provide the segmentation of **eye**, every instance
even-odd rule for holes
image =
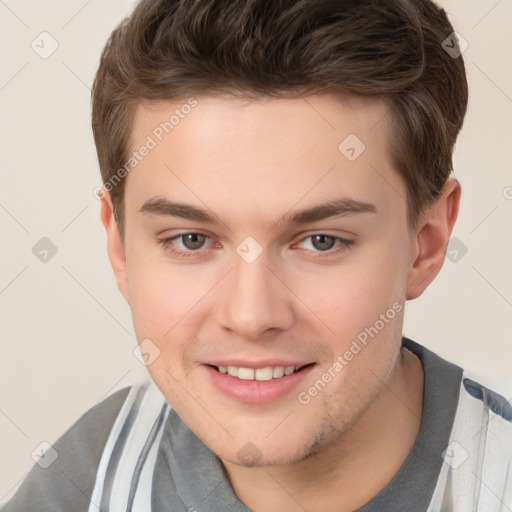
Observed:
[[[193,251],[201,248],[205,241],[208,237],[199,233],[188,233],[186,234],[182,234],[177,236],[176,238],[181,239],[185,247]]]
[[[181,233],[171,237],[169,237],[159,240],[160,245],[165,249],[169,248],[174,242],[180,240],[185,250],[183,250],[172,248],[171,253],[181,258],[184,258],[192,256],[194,252],[199,252],[203,245],[206,239],[209,239],[209,237],[200,233],[191,232],[189,233]]]
[[[355,241],[326,234],[318,233],[319,234],[314,234],[304,238],[300,243],[310,240],[313,248],[313,252],[319,252],[320,254],[315,255],[314,257],[322,257],[332,255],[344,250]],[[337,241],[339,243],[334,250],[332,250],[335,246]],[[325,255],[321,253],[327,253]]]

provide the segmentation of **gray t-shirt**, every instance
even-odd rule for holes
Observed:
[[[447,448],[459,401],[460,391],[464,386],[470,395],[500,408],[499,414],[509,422],[512,416],[509,405],[504,398],[468,379],[463,383],[463,369],[446,361],[431,351],[404,336],[402,345],[418,356],[422,363],[425,374],[424,403],[422,423],[418,437],[408,457],[389,485],[356,512],[426,512],[438,483],[443,460],[441,455]],[[130,390],[126,388],[115,393],[85,413],[53,446],[60,456],[47,470],[35,465],[13,498],[2,510],[6,512],[56,512],[63,511],[88,512],[102,452],[118,414]],[[200,511],[251,512],[238,498],[225,475],[220,459],[191,431],[174,410],[170,409],[162,426],[152,480],[151,505],[153,512]],[[108,511],[108,500],[106,508],[101,504],[101,511]],[[111,476],[107,470],[105,480],[110,480]],[[122,446],[123,434],[117,443]],[[113,468],[120,461],[113,460]],[[111,482],[105,481],[107,489]]]

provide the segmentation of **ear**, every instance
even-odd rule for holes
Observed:
[[[451,234],[458,215],[461,192],[460,183],[455,179],[449,179],[445,184],[439,198],[422,216],[411,240],[410,252],[411,256],[407,282],[406,299],[411,300],[419,297],[430,284],[442,268]]]
[[[109,192],[103,189],[100,195],[101,203],[101,220],[105,228],[107,236],[107,246],[108,256],[115,275],[118,287],[125,299],[129,304],[129,292],[126,267],[126,262],[125,253],[118,225],[114,215],[114,210],[111,198]]]

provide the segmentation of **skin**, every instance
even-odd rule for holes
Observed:
[[[150,339],[161,353],[148,367],[153,380],[186,424],[221,459],[224,471],[239,498],[251,509],[264,512],[315,510],[349,512],[365,504],[389,483],[411,451],[420,429],[423,404],[424,376],[420,360],[406,349],[400,352],[405,301],[419,297],[441,269],[460,202],[460,184],[449,179],[436,203],[422,215],[415,229],[408,229],[406,211],[406,187],[389,158],[390,127],[386,104],[381,100],[328,93],[295,99],[269,98],[248,101],[228,96],[199,96],[197,106],[128,174],[125,192],[125,245],[114,218],[109,193],[101,200],[101,217],[107,233],[109,257],[121,292],[131,307],[137,340]],[[247,404],[221,394],[207,378],[203,363],[224,358],[289,358],[291,353],[300,360],[317,363],[303,384],[280,399],[267,404]],[[298,402],[297,393],[312,386],[360,334],[395,304],[402,308],[307,406]],[[334,217],[297,226],[284,223],[283,216],[340,196],[373,204],[377,211]],[[223,223],[213,224],[139,211],[146,201],[156,197],[185,203],[214,212]],[[139,147],[156,126],[185,101],[145,103],[137,108],[133,129],[134,148]],[[354,162],[349,161],[337,148],[348,134],[356,134],[367,148]],[[255,239],[263,251],[252,264],[243,260],[235,250],[248,235]],[[179,238],[165,248],[158,240],[184,232],[206,234],[203,244]],[[249,443],[255,446],[259,457],[254,465],[245,465],[237,453]],[[330,238],[323,246],[309,237],[320,234],[350,239],[354,243],[344,247]],[[192,258],[179,259],[173,249],[192,253]]]

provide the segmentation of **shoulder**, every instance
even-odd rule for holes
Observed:
[[[37,510],[41,512],[47,511],[57,512],[66,510],[87,511],[95,482],[96,474],[103,450],[113,425],[133,386],[116,391],[88,410],[52,445],[52,454],[58,457],[48,466],[43,463],[34,465],[11,500],[1,510],[5,512],[12,512]]]
[[[463,388],[466,395],[475,399],[481,401],[482,405],[486,410],[491,412],[512,425],[512,404],[501,394],[502,390],[490,389],[494,385],[486,383],[487,385],[482,384],[482,378],[474,375],[470,375],[465,371],[462,381]]]
[[[443,510],[485,510],[491,512],[500,511],[505,503],[512,503],[512,489],[510,482],[512,463],[512,383],[492,375],[461,367],[445,360],[436,354],[407,339],[405,345],[412,348],[422,361],[425,369],[425,403],[432,405],[429,416],[441,418],[449,435],[431,451],[439,461],[440,468],[428,512]],[[430,422],[428,430],[438,438],[442,433],[437,424]]]
[[[438,506],[450,497],[456,499],[458,510],[474,510],[477,505],[479,510],[499,511],[504,503],[512,503],[512,487],[510,487],[510,469],[512,465],[512,405],[502,393],[509,397],[509,385],[501,387],[497,391],[492,382],[481,376],[465,370],[461,379],[459,399],[455,420],[448,445],[442,455],[444,460],[432,505],[429,510],[439,510]]]
[[[481,471],[482,461],[491,463],[495,466],[501,464],[507,467],[512,464],[512,396],[510,385],[502,384],[496,388],[496,381],[488,381],[484,376],[465,370],[461,380],[459,402],[456,421],[454,427],[454,436],[458,435],[464,442],[470,455],[474,453],[474,461]]]
[[[512,382],[500,380],[493,376],[465,368],[461,375],[457,408],[452,434],[452,438],[457,436],[471,448],[477,449],[479,463],[483,454],[493,452],[493,448],[501,446],[493,455],[506,458],[512,462]]]

